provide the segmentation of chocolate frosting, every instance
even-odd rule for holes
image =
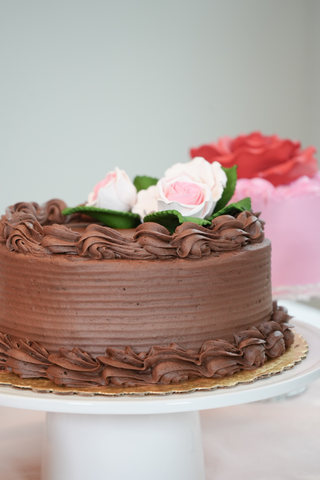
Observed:
[[[146,251],[138,244],[111,228],[98,225],[91,225],[86,228],[85,233],[81,236],[76,244],[76,248],[79,255],[97,260],[106,259],[112,259],[119,258],[137,260],[146,260],[156,258]]]
[[[7,352],[13,347],[12,340],[11,342],[11,338],[9,335],[5,335],[1,333],[0,334],[0,370],[5,370],[6,368],[6,362],[8,358]]]
[[[13,338],[9,335],[0,334],[0,368],[14,372],[22,378],[49,378],[57,384],[72,387],[82,387],[108,385],[131,387],[142,385],[163,384],[172,384],[196,378],[217,378],[233,374],[240,370],[250,370],[263,365],[268,357],[275,358],[283,354],[293,343],[294,335],[288,322],[290,318],[285,309],[274,302],[272,319],[257,327],[251,327],[234,335],[234,342],[229,342],[221,339],[205,341],[199,350],[185,349],[174,343],[164,346],[154,346],[147,352],[138,353],[128,346],[124,349],[107,348],[104,356],[94,358],[77,347],[72,350],[61,348],[58,354],[51,354],[37,343]]]
[[[39,222],[35,218],[32,214],[18,211],[13,214],[9,220],[5,217],[1,219],[0,232],[1,243],[6,243],[6,245],[9,250],[23,253],[30,253],[34,254],[45,253],[45,249],[41,244],[43,237],[43,229]]]
[[[224,215],[214,219],[209,228],[201,226],[191,222],[184,223],[176,228],[175,232],[172,236],[166,228],[156,223],[148,222],[138,226],[132,238],[127,237],[111,228],[95,224],[89,225],[81,235],[62,224],[72,221],[71,217],[65,217],[60,213],[66,205],[62,200],[51,200],[41,207],[36,203],[18,203],[8,208],[6,216],[2,217],[0,223],[0,241],[6,244],[8,249],[18,252],[46,255],[55,254],[70,254],[94,260],[112,259],[145,260],[179,258],[197,259],[215,253],[232,251],[251,243],[260,243],[264,240],[263,223],[259,219],[259,215],[247,211],[234,215]]]
[[[46,376],[46,371],[50,364],[48,360],[48,353],[46,349],[40,346],[35,342],[30,342],[24,339],[15,339],[13,336],[12,341],[12,348],[7,351],[8,358],[6,364],[6,370],[15,373],[19,375],[22,364],[23,366],[23,374],[20,378],[37,378]]]
[[[12,206],[9,206],[6,210],[6,215],[9,221],[14,213],[19,212],[26,213],[32,215],[42,226],[46,225],[56,223],[62,224],[67,222],[71,218],[65,216],[61,213],[67,206],[63,200],[57,199],[53,199],[40,206],[35,202],[27,203],[29,202],[19,202]]]
[[[0,330],[17,338],[26,338],[42,345],[52,354],[59,353],[59,348],[66,348],[71,351],[76,346],[96,358],[105,354],[106,346],[123,349],[129,345],[136,352],[147,352],[152,345],[162,346],[175,343],[186,349],[198,350],[206,340],[219,338],[231,342],[235,332],[244,330],[251,326],[257,327],[271,318],[272,308],[270,277],[270,242],[265,240],[235,250],[204,256],[198,260],[175,258],[168,261],[155,259],[139,261],[127,259],[107,260],[96,260],[73,254],[34,255],[30,253],[20,254],[8,250],[5,245],[0,245]],[[64,241],[69,252],[75,242]]]

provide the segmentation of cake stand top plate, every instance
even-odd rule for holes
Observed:
[[[27,390],[17,389],[9,387],[0,387],[0,405],[2,406],[51,412],[86,414],[116,414],[120,415],[141,414],[154,414],[184,412],[229,406],[257,401],[283,394],[302,387],[320,378],[320,330],[311,324],[294,321],[298,333],[302,334],[309,344],[309,352],[307,358],[293,368],[280,374],[248,384],[239,385],[235,387],[210,391],[200,391],[189,393],[158,396],[136,396],[108,397],[98,396],[88,397],[76,395],[64,396],[47,393],[43,394]]]

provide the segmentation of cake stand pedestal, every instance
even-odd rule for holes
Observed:
[[[320,330],[311,325],[295,321],[298,330],[309,343],[310,350],[307,358],[291,370],[250,384],[240,385],[233,388],[206,392],[200,391],[188,394],[178,394],[158,396],[88,397],[76,395],[66,396],[51,394],[41,394],[30,391],[0,386],[0,405],[10,407],[46,411],[47,417],[43,456],[42,480],[130,480],[205,480],[199,410],[223,407],[257,401],[284,394],[295,389],[299,389],[320,377]]]

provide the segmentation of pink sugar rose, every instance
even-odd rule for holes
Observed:
[[[108,173],[106,177],[98,183],[88,197],[87,206],[95,206],[99,208],[125,212],[130,211],[135,203],[137,194],[136,187],[134,186],[125,172],[116,167],[114,171]]]
[[[186,175],[182,175],[182,176],[169,179],[164,178],[158,182],[158,211],[171,210],[177,210],[184,216],[188,216],[202,218],[212,215],[215,204],[210,188],[207,184],[194,182],[191,178]]]
[[[224,189],[226,185],[227,179],[225,172],[222,170],[219,162],[214,162],[210,164],[200,157],[195,157],[192,161],[185,163],[177,163],[165,171],[165,178],[172,178],[184,174],[188,175],[194,182],[204,183],[208,185],[212,193],[213,199],[216,203],[221,197]]]
[[[219,139],[217,143],[213,143],[201,146],[197,148],[191,148],[190,153],[192,158],[200,156],[204,158],[210,163],[217,161],[224,167],[230,168],[234,165],[238,165],[237,174],[239,179],[245,178],[249,179],[254,178],[261,178],[267,180],[275,186],[288,184],[300,177],[304,175],[310,177],[314,176],[318,169],[317,162],[314,156],[315,148],[311,146],[302,151],[300,142],[294,142],[288,139],[280,139],[277,135],[267,136],[263,135],[259,132],[255,132],[248,135],[241,135],[233,139],[227,136]]]
[[[211,166],[207,161],[202,158],[196,158],[190,162],[183,164],[175,164],[165,172],[165,177],[159,180],[157,185],[152,186],[145,190],[141,190],[137,195],[137,202],[131,212],[139,214],[142,220],[148,214],[155,212],[167,210],[177,210],[184,216],[188,216],[200,218],[207,218],[213,213],[215,205],[221,197],[223,190],[226,186],[227,178],[219,163],[215,161]]]
[[[165,183],[163,191],[165,198],[169,201],[176,201],[183,204],[192,205],[198,205],[202,203],[204,199],[204,192],[200,185],[193,183],[188,182],[188,178],[184,179],[181,178],[180,180],[175,180],[170,183]]]

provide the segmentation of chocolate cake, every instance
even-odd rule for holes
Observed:
[[[280,356],[293,342],[293,336],[286,311],[272,302],[271,289],[270,241],[264,238],[263,223],[250,210],[214,217],[209,227],[185,221],[171,233],[159,223],[146,222],[133,229],[120,231],[97,223],[81,214],[62,215],[66,205],[60,200],[52,200],[41,207],[35,203],[20,203],[8,208],[0,223],[0,369],[11,371],[24,378],[50,378],[58,385],[75,386],[116,385],[127,386],[176,383],[196,378],[224,377],[240,370],[250,370],[259,367],[269,358]]]

